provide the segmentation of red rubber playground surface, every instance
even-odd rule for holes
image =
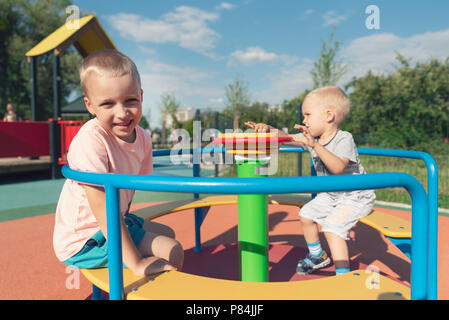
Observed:
[[[0,299],[12,299],[16,300],[31,299],[45,300],[90,299],[91,284],[81,275],[72,269],[68,269],[56,259],[52,247],[52,237],[54,214],[52,213],[0,222],[1,265],[0,263]],[[194,209],[173,213],[154,220],[167,224],[175,230],[177,238],[183,245],[185,252],[184,272],[211,277],[237,280],[238,275],[237,252],[237,205],[225,205],[212,207],[203,223],[202,230],[203,253],[194,253]],[[269,281],[298,281],[334,275],[333,265],[312,275],[302,276],[295,274],[295,267],[298,259],[304,257],[306,252],[304,240],[295,207],[283,205],[269,205],[269,238],[270,242],[269,255]],[[351,270],[376,267],[384,274],[409,286],[410,272],[410,260],[379,232],[359,222],[352,231],[348,242],[351,258]],[[449,252],[448,248],[449,238],[449,217],[439,216],[438,299],[449,299]],[[410,219],[410,212],[387,209],[378,209],[406,219]],[[132,210],[162,202],[133,203]],[[324,237],[322,244],[328,250]]]

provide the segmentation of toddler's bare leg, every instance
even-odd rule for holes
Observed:
[[[307,243],[314,243],[318,241],[319,241],[319,236],[318,227],[316,223],[313,220],[300,216],[301,223],[305,239]]]
[[[335,234],[329,232],[325,232],[325,234],[336,268],[349,268],[349,257],[348,248],[346,240]]]

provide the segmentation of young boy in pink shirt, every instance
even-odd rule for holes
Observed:
[[[147,175],[153,171],[152,154],[152,144],[150,135],[138,125],[142,115],[142,103],[143,95],[139,74],[135,65],[130,58],[115,50],[101,50],[93,53],[85,59],[80,69],[81,84],[85,95],[84,101],[88,111],[96,117],[85,124],[72,141],[67,157],[70,168],[81,171],[105,173],[138,174]],[[67,265],[82,268],[92,268],[107,267],[107,237],[105,191],[103,187],[84,184],[67,179],[63,187],[57,206],[53,239],[54,248],[57,258]],[[120,190],[120,208],[122,215],[121,225],[123,260],[125,265],[137,275],[148,275],[163,271],[180,269],[183,263],[184,253],[181,244],[174,239],[174,231],[166,226],[153,222],[147,221],[128,212],[135,190]]]

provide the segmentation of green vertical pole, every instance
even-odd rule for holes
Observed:
[[[238,196],[238,235],[239,257],[239,272],[241,281],[258,282],[268,282],[268,239],[267,196],[264,194],[243,194]],[[268,161],[244,158],[243,162],[238,160],[236,156],[237,166],[237,177],[264,177],[267,175],[260,175],[258,167],[265,166]]]

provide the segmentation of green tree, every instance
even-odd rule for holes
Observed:
[[[242,125],[247,121],[270,123],[270,116],[271,112],[269,111],[269,107],[268,103],[256,101],[249,106],[242,106],[239,113],[239,122],[244,130],[250,128]]]
[[[225,97],[226,95],[225,108],[224,113],[232,117],[233,119],[233,128],[234,130],[240,127],[241,122],[239,119],[243,113],[245,108],[249,107],[250,101],[250,96],[247,83],[243,79],[243,77],[239,74],[230,84],[225,87]]]
[[[141,119],[139,123],[139,127],[140,126],[145,129],[150,129],[150,124],[149,119],[151,119],[151,111],[149,108],[146,112],[146,114],[143,113]]]
[[[150,127],[146,117],[143,114],[141,118],[141,119],[138,125],[144,129],[149,129]]]
[[[14,103],[20,116],[25,119],[31,119],[30,96],[30,77],[29,65],[25,53],[66,22],[67,15],[64,9],[71,4],[71,0],[0,0],[0,67],[2,71],[0,75],[0,108],[3,109],[8,102]],[[41,112],[42,121],[53,116],[53,54],[49,53],[38,57],[37,65],[38,93],[37,99]],[[62,83],[61,87],[62,99],[62,105],[67,103],[66,97],[74,90],[80,91],[78,69],[82,59],[74,49],[70,48],[62,54],[60,59]]]
[[[161,95],[160,108],[162,115],[168,116],[172,119],[173,128],[178,128],[182,125],[181,124],[178,119],[177,120],[176,113],[177,111],[180,106],[180,102],[177,101],[175,95],[172,93],[165,93]]]
[[[314,85],[314,88],[316,88],[324,86],[335,85],[347,71],[348,67],[342,63],[341,59],[337,61],[336,58],[339,50],[343,42],[338,41],[334,41],[334,37],[336,29],[336,27],[334,27],[327,44],[324,40],[320,40],[322,44],[320,52],[318,56],[318,60],[314,64],[314,68],[309,72],[311,73]]]
[[[397,58],[398,64],[395,71],[388,75],[374,75],[370,73],[363,77],[351,81],[347,86],[351,91],[351,111],[348,119],[344,123],[344,127],[353,132],[359,143],[366,143],[381,147],[413,149],[431,152],[431,149],[441,145],[443,139],[449,137],[449,57],[444,62],[434,59],[424,62],[418,62],[412,67],[407,59],[398,53]]]
[[[161,95],[160,108],[162,116],[162,122],[161,137],[162,143],[166,143],[166,137],[167,131],[166,125],[167,117],[170,117],[172,122],[172,129],[179,128],[183,126],[179,121],[176,116],[176,112],[180,106],[180,102],[177,101],[175,95],[172,93],[165,93]]]
[[[299,119],[302,119],[302,115],[298,114],[298,107],[303,101],[305,97],[311,90],[305,90],[297,96],[290,100],[285,100],[283,103],[283,111],[281,114],[281,125],[278,127],[284,127],[288,128],[289,132],[292,132],[294,125],[295,124],[300,122]]]

